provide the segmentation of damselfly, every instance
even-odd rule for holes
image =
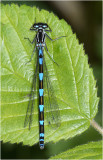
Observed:
[[[37,77],[38,67],[39,65],[39,141],[40,149],[43,149],[44,147],[44,95],[45,89],[43,89],[43,63],[45,66],[46,71],[47,75],[48,73],[45,61],[43,51],[45,46],[46,50],[53,61],[53,62],[57,64],[50,54],[48,50],[46,45],[45,40],[46,37],[50,39],[52,41],[54,41],[58,39],[67,36],[62,36],[53,40],[53,39],[50,38],[46,32],[52,32],[51,28],[49,27],[47,23],[34,23],[30,30],[36,31],[37,32],[35,37],[32,42],[31,42],[29,38],[24,38],[27,39],[28,39],[31,44],[35,43],[35,47],[33,53],[29,62],[31,61],[35,51],[37,50],[38,52],[37,57],[37,61],[35,73],[33,79],[32,87],[30,95],[30,100],[28,105],[27,112],[24,125],[25,127],[29,121],[29,130],[30,128],[31,121],[32,119],[32,115],[34,104],[34,94],[33,90],[37,89],[36,88],[36,81]],[[49,84],[50,86],[49,80],[46,74],[47,87],[48,91],[49,100],[51,111],[53,106],[54,109],[56,105],[56,100],[55,102],[54,99],[54,97],[53,99],[54,102],[51,101],[53,100],[50,98],[54,96],[52,95],[54,94],[50,95],[50,92],[52,92],[48,90],[50,89],[51,90],[51,88],[52,87],[48,87]],[[54,113],[52,112],[52,118],[54,121]],[[30,112],[30,114],[27,113]]]

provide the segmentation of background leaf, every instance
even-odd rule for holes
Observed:
[[[45,142],[53,141],[55,142],[61,139],[66,139],[72,137],[85,131],[90,125],[90,120],[94,118],[97,112],[98,101],[97,95],[96,82],[94,79],[92,69],[89,68],[87,56],[84,53],[83,45],[79,45],[76,35],[72,33],[71,27],[63,20],[59,20],[55,15],[44,10],[39,11],[36,7],[28,7],[24,5],[19,7],[16,5],[2,5],[1,12],[1,26],[2,32],[1,37],[2,43],[1,47],[2,51],[2,61],[1,59],[2,67],[1,83],[2,95],[2,106],[1,110],[2,122],[2,140],[5,142],[9,141],[13,143],[17,142],[18,143],[23,141],[24,144],[32,145],[38,142],[39,138],[38,125],[38,107],[39,106],[35,105],[34,110],[34,118],[31,130],[29,132],[28,128],[24,128],[24,123],[26,111],[28,103],[28,96],[27,96],[30,92],[33,73],[33,66],[35,63],[33,59],[31,63],[24,65],[30,58],[34,48],[35,47],[23,38],[28,37],[32,40],[36,33],[29,30],[35,20],[35,16],[37,22],[47,22],[48,19],[48,24],[51,28],[53,32],[48,34],[53,39],[62,35],[66,35],[67,37],[54,42],[50,42],[47,38],[46,43],[49,51],[53,57],[55,61],[59,64],[59,67],[52,63],[48,56],[46,52],[44,52],[46,61],[48,68],[51,81],[54,88],[55,94],[57,97],[60,110],[61,120],[61,126],[56,130],[54,130],[48,126],[45,118]],[[46,118],[46,110],[45,112],[45,116]]]
[[[50,158],[53,159],[77,159],[75,160],[84,159],[102,159],[102,141],[97,141],[99,142],[91,142],[87,144],[78,146],[72,149],[68,150],[67,151],[60,154],[56,156]]]

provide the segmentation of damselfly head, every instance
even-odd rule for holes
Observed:
[[[47,27],[48,29],[48,27],[47,23],[34,23],[32,27],[30,28],[36,30],[40,29],[44,29],[44,31]]]

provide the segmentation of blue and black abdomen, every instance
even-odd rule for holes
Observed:
[[[40,47],[39,52],[39,132],[40,136],[39,134],[40,139],[40,143],[39,141],[40,144],[40,148],[43,149],[44,147],[44,102],[43,91],[44,93],[43,86],[43,52],[42,47]]]

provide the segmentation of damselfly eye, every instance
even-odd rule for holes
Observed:
[[[32,26],[35,28],[36,28],[40,27],[37,25]]]
[[[43,25],[43,28],[47,28],[47,25]]]

